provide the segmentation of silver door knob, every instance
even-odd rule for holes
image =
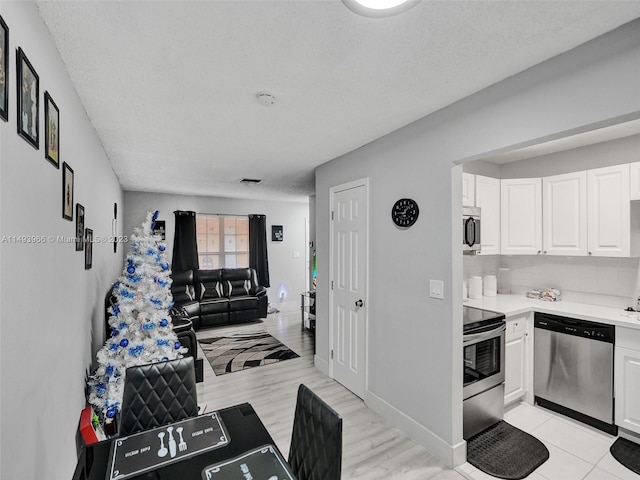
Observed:
[[[355,302],[356,307],[363,307],[364,303],[362,299],[360,299]]]

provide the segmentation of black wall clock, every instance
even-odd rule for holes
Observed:
[[[417,220],[419,213],[419,209],[417,204],[413,199],[403,198],[394,203],[391,214],[393,222],[399,227],[404,228],[411,227]]]

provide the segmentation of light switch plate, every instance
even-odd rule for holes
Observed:
[[[431,298],[442,299],[444,298],[444,282],[441,280],[430,280],[430,292],[429,294]]]

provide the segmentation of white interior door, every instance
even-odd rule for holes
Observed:
[[[331,323],[332,327],[331,368],[333,378],[358,396],[364,399],[366,372],[367,261],[367,182],[357,182],[332,189],[332,240],[331,260],[332,264],[331,283]]]

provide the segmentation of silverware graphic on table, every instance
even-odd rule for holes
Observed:
[[[168,436],[168,442],[170,454],[171,458],[175,457],[176,453],[176,442],[173,436],[173,427],[169,427],[167,428]]]
[[[183,438],[182,431],[183,431],[183,427],[179,427],[175,429],[178,434],[180,439],[180,441],[178,445],[179,451],[184,451],[187,449],[187,445]]]
[[[157,454],[159,457],[163,457],[167,455],[168,451],[164,444],[164,440],[165,432],[161,432],[157,434],[160,440],[161,446],[161,447]]]

